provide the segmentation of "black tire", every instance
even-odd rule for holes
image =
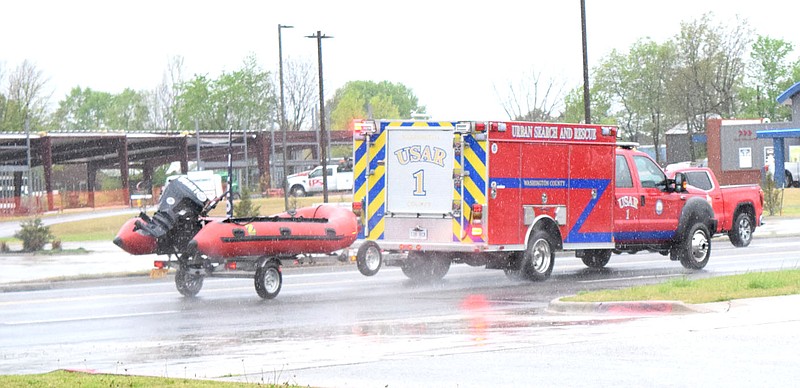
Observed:
[[[784,187],[786,188],[790,188],[794,186],[794,182],[792,174],[787,170],[786,172],[785,170],[785,183]]]
[[[402,271],[409,279],[417,281],[433,281],[440,280],[448,273],[451,263],[451,259],[445,256],[433,254],[426,255],[412,252],[400,267]]]
[[[181,264],[176,272],[175,279],[176,288],[180,294],[186,297],[193,297],[197,295],[202,288],[204,276],[192,273],[194,271],[187,265]]]
[[[605,267],[608,263],[610,259],[611,255],[611,250],[605,250],[600,249],[596,250],[584,250],[583,255],[581,258],[583,262],[587,267],[594,268],[601,268]]]
[[[672,260],[678,260],[685,268],[698,270],[705,267],[710,257],[711,251],[711,244],[710,235],[707,227],[703,224],[699,222],[691,226],[681,241],[677,243],[670,252]]]
[[[359,247],[356,256],[356,261],[357,267],[360,273],[365,276],[372,276],[378,273],[382,265],[382,255],[379,247],[374,241],[367,241]]]
[[[290,190],[291,195],[297,197],[305,197],[306,195],[306,190],[300,185],[294,185]]]
[[[744,212],[738,214],[734,221],[732,228],[729,232],[729,238],[732,244],[736,247],[746,247],[751,243],[753,235],[754,228],[752,220],[749,214]]]
[[[279,263],[276,259],[262,259],[256,269],[254,280],[256,292],[263,299],[274,299],[279,293],[282,286],[282,275]]]
[[[523,279],[522,274],[520,268],[522,260],[523,254],[522,252],[514,252],[508,256],[508,262],[507,267],[503,269],[505,276],[509,279],[514,281],[518,281]]]
[[[554,264],[555,254],[555,248],[554,239],[545,230],[535,230],[530,238],[520,266],[522,277],[528,280],[535,281],[542,281],[547,279],[552,272]]]

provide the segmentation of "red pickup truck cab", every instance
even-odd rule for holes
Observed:
[[[711,199],[713,211],[717,220],[717,228],[716,233],[726,233],[734,247],[745,247],[750,244],[755,228],[763,224],[763,212],[764,194],[759,185],[744,185],[720,186],[714,174],[709,168],[699,167],[683,167],[668,170],[673,176],[677,171],[685,174],[688,184],[706,192]]]

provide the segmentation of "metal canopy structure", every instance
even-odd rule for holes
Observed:
[[[785,176],[784,174],[786,157],[785,150],[785,138],[796,138],[800,137],[800,129],[789,129],[769,129],[757,131],[757,138],[769,138],[773,139],[774,160],[775,171],[770,172],[774,174],[774,179],[778,187],[785,187]],[[800,98],[796,98],[800,92],[800,82],[797,82],[777,97],[776,101],[780,104],[788,105],[792,107],[792,122],[800,124]]]
[[[786,160],[784,138],[791,138],[800,137],[800,129],[769,129],[767,130],[761,130],[756,133],[757,138],[769,138],[773,139],[774,165],[773,178],[778,186],[779,187],[785,187],[785,176],[783,172],[785,169],[785,162]]]
[[[16,132],[0,132],[0,172],[13,172],[21,187],[22,173],[28,170],[27,144],[30,140],[31,156],[30,167],[43,167],[45,188],[48,198],[48,210],[53,210],[52,165],[65,165],[82,164],[87,166],[87,183],[89,194],[89,206],[94,207],[94,183],[97,171],[101,169],[119,169],[126,205],[130,205],[128,174],[130,168],[142,169],[145,179],[151,179],[155,167],[174,162],[180,162],[182,174],[188,172],[188,162],[198,148],[203,163],[219,163],[227,160],[228,131],[204,131],[194,132],[119,132],[61,131],[32,133]],[[233,131],[233,160],[255,159],[260,173],[265,182],[269,182],[270,160],[271,150],[284,148],[284,144],[275,141],[274,133],[269,131]],[[296,131],[290,135],[285,147],[291,152],[300,149],[311,149],[311,153],[318,156],[319,131]],[[352,144],[352,134],[348,131],[332,131],[329,136],[331,145]],[[15,187],[15,192],[20,193],[20,187]]]

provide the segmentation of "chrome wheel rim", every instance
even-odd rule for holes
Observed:
[[[533,253],[532,258],[533,269],[538,273],[543,273],[549,270],[551,253],[550,249],[550,245],[547,241],[543,239],[538,239],[534,244],[532,252]]]
[[[692,237],[692,254],[693,258],[700,261],[704,260],[708,253],[709,246],[707,237],[705,233],[701,230],[696,230]]]
[[[365,263],[368,269],[372,271],[376,270],[380,264],[380,253],[377,248],[371,247],[367,249],[365,256]]]
[[[264,274],[264,278],[263,283],[265,291],[270,294],[275,293],[280,285],[280,275],[277,269],[273,268],[267,268]]]
[[[738,227],[739,231],[739,236],[742,241],[745,242],[750,240],[752,236],[752,231],[750,226],[750,222],[749,218],[745,217],[740,220]]]

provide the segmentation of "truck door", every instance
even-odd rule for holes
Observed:
[[[666,175],[657,164],[648,157],[641,155],[632,156],[641,187],[639,210],[639,223],[641,230],[651,235],[652,238],[658,241],[663,241],[672,238],[678,226],[685,196],[679,193],[665,192],[666,182]]]
[[[452,242],[453,236],[452,219],[454,191],[454,136],[453,127],[441,126],[402,125],[387,127],[386,150],[386,221],[385,233],[387,239],[426,242]]]
[[[489,211],[488,234],[487,239],[492,244],[520,244],[525,238],[521,239],[519,230],[525,227],[521,218],[522,212],[520,180],[522,165],[526,163],[537,159],[535,154],[528,155],[528,160],[523,164],[521,143],[495,141],[490,143],[490,151],[488,167],[489,171],[489,186],[488,207]]]
[[[615,212],[615,239],[622,242],[626,241],[639,239],[637,233],[640,233],[639,224],[639,216],[640,198],[638,189],[635,186],[632,173],[627,158],[623,155],[616,155],[615,170],[615,178],[616,182],[615,193],[616,204],[617,208]]]

